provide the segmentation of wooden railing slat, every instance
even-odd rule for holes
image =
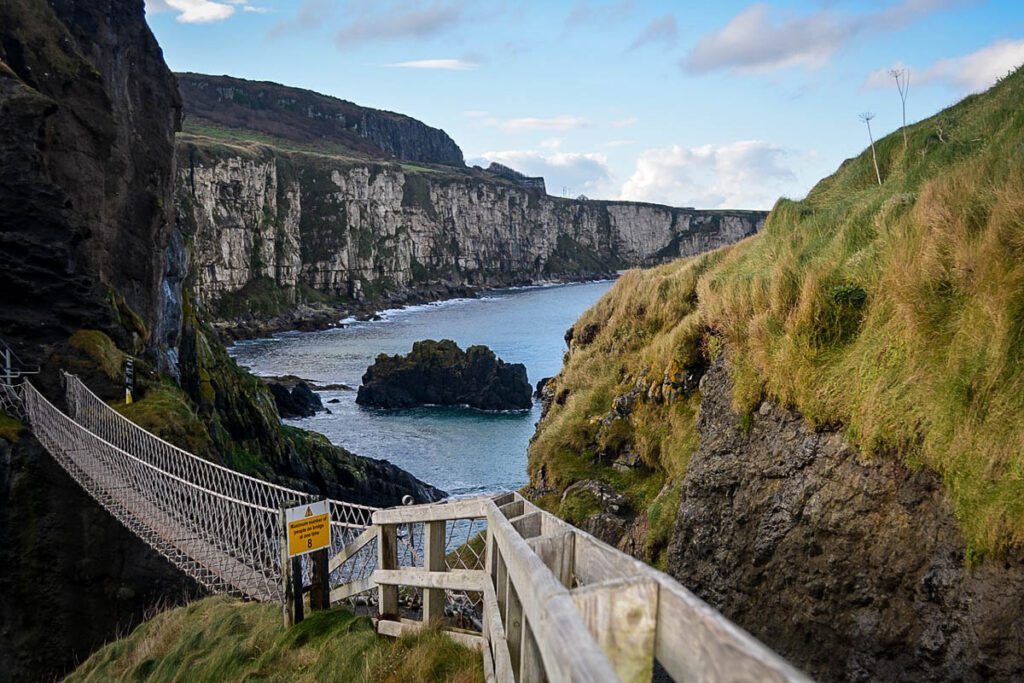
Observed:
[[[610,659],[620,680],[624,683],[650,683],[653,671],[658,605],[659,585],[653,579],[639,577],[618,580],[588,586],[572,591],[572,596],[592,635]]]
[[[484,506],[491,503],[490,499],[485,497],[478,497],[442,503],[399,507],[374,511],[372,515],[373,524],[396,524],[478,518],[484,516]]]

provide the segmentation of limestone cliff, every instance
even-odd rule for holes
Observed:
[[[215,311],[220,298],[263,278],[283,289],[290,302],[305,291],[345,300],[375,299],[440,283],[451,286],[490,287],[549,280],[605,277],[620,269],[699,253],[755,233],[763,223],[764,212],[704,211],[638,203],[554,198],[514,180],[482,170],[419,166],[284,149],[243,140],[221,140],[193,133],[179,136],[177,202],[193,247],[193,268],[200,305]]]

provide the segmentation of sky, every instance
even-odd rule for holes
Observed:
[[[991,84],[1024,61],[1024,0],[807,0],[650,2],[641,0],[577,1],[399,0],[146,0],[147,18],[172,69],[278,82],[409,115],[445,131],[460,145],[469,164],[503,163],[527,174],[545,176],[549,194],[643,201],[701,208],[769,209],[779,197],[801,198],[820,179],[866,147],[869,135],[858,114],[872,112],[875,137],[899,128],[902,103],[890,70],[902,69],[911,79],[906,105],[908,123],[924,118]]]

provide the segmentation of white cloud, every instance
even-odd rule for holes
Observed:
[[[612,140],[605,143],[605,147],[618,147],[631,145],[636,143],[636,140],[626,139],[622,139],[620,140]]]
[[[221,21],[231,17],[235,12],[234,4],[227,4],[210,0],[147,0],[146,5],[147,10],[157,12],[167,10],[172,10],[179,13],[175,20],[181,23],[207,23]]]
[[[969,54],[953,58],[939,59],[926,68],[918,70],[910,69],[903,63],[897,63],[893,67],[879,69],[871,73],[865,81],[866,87],[892,87],[894,83],[893,78],[889,73],[891,69],[906,69],[910,72],[911,85],[920,85],[931,82],[942,82],[962,92],[977,92],[988,88],[998,79],[1024,63],[1024,40],[1002,40]]]
[[[616,128],[622,128],[631,127],[637,124],[639,120],[636,116],[633,116],[628,117],[610,122],[610,126]]]
[[[564,115],[548,118],[529,117],[510,119],[498,122],[498,126],[507,131],[538,130],[568,130],[589,127],[591,124],[589,120],[577,116]]]
[[[392,0],[388,2],[364,3],[353,3],[346,7],[346,15],[352,18],[336,35],[335,42],[341,49],[360,43],[407,39],[424,39],[434,37],[458,28],[465,18],[466,0],[443,1],[438,0],[428,3],[422,3],[415,0]]]
[[[552,137],[541,141],[539,144],[540,147],[546,149],[556,149],[560,147],[563,142],[561,138],[556,137]]]
[[[388,67],[422,69],[447,70],[472,70],[477,68],[477,64],[469,61],[457,59],[426,59],[422,60],[415,60],[383,65]]]
[[[633,175],[623,184],[621,199],[703,208],[770,209],[778,197],[791,190],[796,179],[792,171],[784,166],[786,151],[777,145],[755,140],[687,148],[676,145],[664,148],[646,150],[638,157]]]
[[[531,150],[513,150],[488,152],[481,154],[482,160],[470,160],[485,166],[491,162],[497,162],[530,176],[541,176],[545,178],[549,193],[560,196],[563,186],[572,197],[581,194],[598,194],[606,193],[611,189],[610,185],[611,175],[605,155],[600,153],[573,153],[557,152],[547,154]]]
[[[796,66],[814,68],[822,66],[841,48],[854,37],[867,31],[878,32],[895,30],[933,12],[962,3],[964,0],[903,0],[885,9],[857,16],[845,14],[827,8],[802,16],[773,12],[767,3],[753,4],[731,19],[721,30],[703,37],[681,64],[687,70],[694,73],[704,73],[722,69],[732,69],[743,72],[761,72]]]
[[[678,30],[675,17],[670,14],[652,20],[631,44],[626,51],[632,51],[649,45],[660,44],[666,49],[674,47],[678,39]]]

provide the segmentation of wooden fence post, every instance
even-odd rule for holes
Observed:
[[[282,582],[281,590],[283,605],[283,622],[286,628],[295,624],[293,608],[293,591],[291,573],[291,563],[289,559],[286,514],[286,508],[289,504],[285,502],[279,510],[280,561],[280,566]]]
[[[292,587],[294,619],[294,623],[300,623],[304,618],[303,590],[302,561],[302,556],[296,556],[291,558],[293,587]]]
[[[386,570],[397,569],[397,528],[395,524],[381,524],[379,528],[378,545],[378,557],[377,568]],[[380,584],[379,589],[379,616],[383,618],[390,617],[397,619],[399,615],[398,602],[398,586]]]
[[[330,608],[330,584],[328,566],[329,560],[327,548],[311,553],[311,571],[310,604],[311,610],[325,610]]]
[[[428,572],[446,572],[445,541],[446,521],[441,521],[425,522],[424,569]],[[445,615],[444,611],[445,601],[445,590],[428,588],[424,590],[423,615],[423,623],[427,624],[443,620]]]

